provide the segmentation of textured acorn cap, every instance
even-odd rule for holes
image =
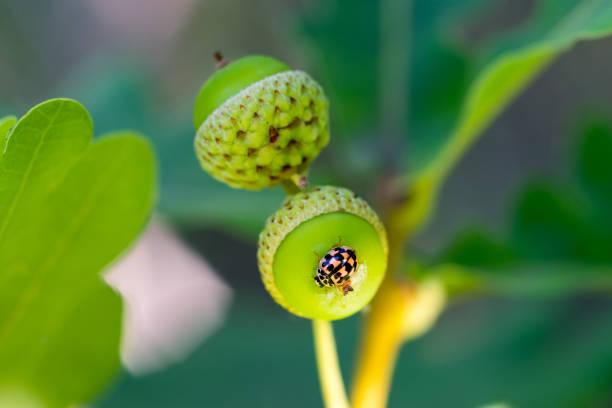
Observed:
[[[255,190],[279,184],[282,180],[305,171],[309,164],[329,141],[328,113],[329,103],[320,85],[307,74],[301,71],[285,71],[255,82],[226,101],[210,114],[199,128],[195,140],[195,149],[202,167],[215,178],[233,187]]]
[[[368,303],[378,287],[386,269],[386,263],[388,252],[388,247],[386,233],[383,225],[376,213],[364,200],[358,197],[348,189],[329,186],[320,186],[308,189],[286,198],[280,209],[268,219],[259,237],[258,254],[258,263],[262,279],[266,288],[276,302],[291,312],[302,317],[317,318],[338,318],[346,316],[328,317],[314,316],[296,309],[290,299],[286,299],[279,289],[275,281],[274,268],[274,258],[277,251],[287,236],[305,222],[322,215],[335,213],[356,215],[370,224],[377,234],[380,241],[383,262],[382,269],[369,299],[362,299],[359,309]],[[368,278],[358,274],[359,267],[354,278],[355,293],[351,292],[346,298],[359,295],[359,280]],[[314,287],[315,283],[311,280],[317,270],[315,265],[310,276],[295,276],[296,279],[306,278]],[[328,291],[331,296],[343,296],[333,289]],[[348,311],[346,315],[353,314],[357,310]],[[314,254],[308,252],[307,256],[314,258]],[[333,234],[341,234],[340,230]]]

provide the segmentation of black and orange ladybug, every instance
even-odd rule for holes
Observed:
[[[357,255],[354,249],[347,246],[338,246],[331,249],[325,256],[321,258],[318,265],[317,274],[314,278],[316,284],[320,287],[336,287],[343,292],[344,295],[353,290],[350,279],[357,267]]]

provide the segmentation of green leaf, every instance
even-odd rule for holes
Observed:
[[[7,116],[0,119],[0,156],[2,155],[6,146],[6,143],[9,132],[14,125],[16,121],[16,117],[12,116]]]
[[[457,264],[439,264],[429,268],[423,273],[429,276],[435,276],[440,278],[449,292],[454,295],[473,294],[490,295],[512,297],[526,297],[547,298],[568,296],[578,294],[609,294],[612,290],[612,265],[595,266],[582,263],[570,263],[557,261],[534,263],[518,263],[513,266],[498,268],[468,267]]]
[[[58,99],[45,102],[34,108],[21,118],[11,133],[0,166],[0,223],[0,245],[6,241],[6,231],[20,219],[21,203],[28,205],[30,201],[45,194],[59,182],[68,169],[89,144],[93,133],[93,125],[87,112],[80,104],[71,100]]]
[[[128,132],[117,133],[90,145],[92,125],[86,110],[75,101],[56,99],[38,105],[19,121],[11,134],[6,153],[0,161],[0,202],[7,210],[0,212],[0,265],[0,362],[0,388],[16,388],[33,395],[50,407],[62,407],[88,400],[106,384],[118,368],[118,348],[121,325],[121,300],[101,279],[100,272],[121,253],[140,232],[151,213],[155,197],[155,163],[150,147],[142,138]]]
[[[404,229],[413,230],[425,223],[430,214],[440,187],[455,164],[483,131],[533,79],[559,55],[573,46],[577,41],[602,37],[612,33],[612,3],[604,0],[547,0],[541,4],[539,10],[524,28],[494,44],[484,48],[473,59],[479,67],[468,83],[462,96],[457,97],[457,87],[449,87],[446,97],[440,94],[436,97],[441,100],[457,100],[454,114],[450,113],[449,108],[442,105],[439,117],[433,112],[427,115],[416,115],[422,118],[412,129],[411,151],[407,159],[411,169],[406,181],[409,188],[413,190],[414,204],[405,208]],[[416,83],[428,80],[424,77],[415,79]],[[431,68],[420,70],[428,76]],[[450,114],[455,118],[453,122],[446,120]],[[448,129],[443,123],[454,123]]]
[[[499,44],[481,52],[481,67],[473,78],[463,98],[462,106],[453,129],[448,136],[442,138],[441,149],[422,171],[446,174],[475,139],[524,88],[557,56],[568,49],[579,40],[600,38],[612,34],[612,3],[605,0],[548,0],[543,3],[531,22],[520,31]],[[432,134],[414,135],[428,143],[432,138]],[[419,139],[413,144],[420,145]],[[414,154],[419,154],[418,148]]]

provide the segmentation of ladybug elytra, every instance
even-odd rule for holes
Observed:
[[[314,278],[316,284],[320,287],[336,287],[343,292],[344,295],[353,290],[351,286],[351,277],[354,273],[357,267],[357,256],[355,250],[347,246],[338,246],[333,248],[324,256],[320,260],[318,265],[317,274]]]

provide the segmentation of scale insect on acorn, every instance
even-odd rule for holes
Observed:
[[[328,320],[341,319],[357,312],[370,302],[381,284],[386,270],[388,247],[385,229],[376,212],[362,199],[346,188],[331,186],[307,186],[306,173],[310,165],[329,142],[329,103],[322,87],[306,72],[293,69],[281,61],[265,56],[248,56],[229,63],[216,52],[217,71],[202,85],[194,106],[194,125],[197,132],[194,143],[196,155],[203,169],[216,179],[234,188],[258,190],[268,187],[282,186],[288,195],[280,208],[267,220],[259,236],[257,256],[261,277],[266,289],[275,301],[293,314],[311,319]],[[313,263],[312,253],[320,254]],[[340,233],[343,243],[338,242]]]

